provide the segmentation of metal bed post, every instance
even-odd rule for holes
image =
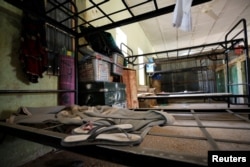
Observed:
[[[74,44],[72,45],[75,45],[75,60],[74,58],[75,67],[76,71],[75,69],[75,91],[76,89],[75,94],[75,104],[78,104],[78,91],[79,93],[78,86],[78,58],[79,42],[79,38],[77,34],[74,39]],[[73,27],[76,27],[75,30],[76,34],[77,32],[77,28],[76,26],[78,25],[78,16],[75,16],[78,15],[78,9],[75,3],[73,2],[71,2],[72,5],[74,9],[73,9],[75,13],[77,15],[74,15],[75,18],[74,19],[75,23],[71,23],[74,24]]]
[[[229,80],[229,71],[228,56],[228,52],[226,52],[225,55],[226,70],[226,79],[227,85],[226,92],[229,93],[230,92],[229,89],[230,91]],[[227,99],[228,109],[230,106],[230,97],[228,97]],[[225,43],[225,48],[227,51],[228,46],[227,48],[227,40]]]
[[[249,56],[248,41],[246,21],[245,19],[241,19],[226,35],[225,37],[226,53],[225,51],[227,63],[227,87],[229,92],[229,87],[230,85],[229,80],[228,63],[228,54],[229,48],[227,47],[228,41],[228,37],[242,22],[243,26],[243,29],[241,30],[234,36],[229,40],[231,40],[235,39],[238,36],[243,32],[244,37],[243,39],[245,52],[246,58],[246,64],[245,62],[246,72],[245,76],[246,78],[246,90],[248,102],[247,103],[249,107],[250,105],[250,77],[249,62],[250,64]],[[234,49],[234,45],[237,43],[232,43],[232,47],[231,45],[230,49]]]

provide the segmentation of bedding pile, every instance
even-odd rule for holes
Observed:
[[[73,105],[71,106],[64,106],[42,107],[20,107],[15,115],[16,116],[12,116],[11,123],[20,124],[35,124],[58,123],[69,125],[76,125],[77,127],[73,129],[71,133],[66,138],[62,139],[61,145],[65,146],[94,145],[100,144],[109,145],[136,145],[140,143],[150,129],[154,126],[164,126],[173,124],[174,120],[175,120],[173,116],[165,112],[161,111],[150,110],[146,111],[135,111],[123,108],[118,108],[107,106],[83,106]]]

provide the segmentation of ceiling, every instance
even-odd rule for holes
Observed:
[[[196,53],[201,53],[201,49],[203,49],[202,52],[214,50],[214,46],[203,48],[196,49],[191,51],[183,50],[182,53],[178,52],[170,52],[168,51],[185,48],[204,45],[213,43],[222,42],[225,40],[225,35],[243,18],[247,20],[248,34],[250,34],[250,0],[193,0],[193,6],[191,7],[192,29],[191,31],[184,31],[173,26],[173,12],[177,0],[123,0],[119,1],[113,0],[89,0],[91,6],[84,11],[90,10],[92,17],[88,18],[88,21],[84,23],[85,25],[90,24],[94,25],[97,29],[106,30],[136,22],[138,22],[144,31],[148,39],[156,52],[162,52],[151,56],[159,58],[165,58],[167,52],[167,58],[183,56],[184,57]],[[110,6],[115,2],[119,4],[110,9]],[[242,29],[242,25],[238,27]],[[223,48],[221,45],[219,49]],[[241,30],[237,30],[238,33]]]
[[[249,37],[250,23],[250,0],[212,0],[212,1],[199,5],[191,7],[192,26],[192,30],[189,32],[183,31],[174,27],[172,23],[173,17],[173,12],[166,14],[150,19],[139,22],[141,26],[152,45],[156,52],[175,49],[189,47],[206,44],[224,41],[225,35],[240,19],[244,18],[247,20],[248,34]],[[176,0],[157,0],[158,6],[159,8],[173,4],[175,4]],[[144,8],[139,9],[137,8],[132,11],[138,14],[145,12],[145,10],[149,10],[154,7],[152,3],[151,5],[144,6]],[[134,1],[130,0],[126,1],[132,6]]]
[[[156,52],[161,52],[209,44],[219,42],[223,42],[228,31],[243,18],[247,21],[248,33],[248,40],[250,33],[250,0],[193,0],[193,6],[191,7],[192,27],[192,31],[183,31],[173,26],[173,11],[175,6],[176,0],[119,0],[93,0],[85,1],[81,0],[76,2],[83,4],[88,2],[88,9],[84,4],[82,9],[78,9],[78,18],[82,23],[77,26],[85,25],[84,26],[94,25],[96,29],[91,29],[89,33],[92,31],[104,30],[103,31],[137,22],[140,24],[152,46]],[[64,12],[67,14],[65,19],[62,19],[59,23],[50,18],[44,18],[50,23],[59,27],[66,31],[79,36],[79,37],[84,36],[84,33],[77,34],[74,30],[78,27],[67,27],[63,24],[66,20],[75,19],[74,9],[71,15],[65,9],[70,1],[62,0],[58,1],[48,0],[54,8]],[[184,57],[194,53],[202,53],[199,51],[187,51],[190,53],[173,53],[173,55],[167,55],[167,57],[177,56],[182,56]],[[21,2],[22,0],[17,1],[5,0],[17,6],[22,7]],[[161,58],[161,55],[157,54],[157,57]],[[114,4],[118,4],[115,7]],[[84,17],[89,15],[90,17]],[[213,49],[212,47],[207,49]],[[50,12],[51,10],[46,11]]]

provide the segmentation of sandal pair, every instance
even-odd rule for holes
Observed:
[[[118,146],[133,145],[137,145],[141,143],[142,139],[140,135],[129,133],[133,128],[134,127],[130,124],[126,124],[106,125],[101,125],[96,122],[91,123],[91,122],[88,123],[83,125],[83,126],[73,129],[72,134],[73,132],[73,134],[66,137],[61,141],[61,145],[67,147],[81,146],[88,145],[114,145]]]
[[[133,126],[130,124],[115,124],[114,122],[105,120],[104,122],[101,120],[97,121],[93,121],[95,122],[89,121],[81,126],[73,129],[72,132],[72,134],[89,134],[95,131],[95,129],[98,129],[102,127],[107,127],[112,126],[114,130],[122,129],[123,130],[127,132],[129,132],[133,130]]]

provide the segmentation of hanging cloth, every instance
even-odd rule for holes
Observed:
[[[192,24],[191,9],[192,1],[194,0],[176,0],[176,3],[173,15],[173,26],[179,28],[184,31],[191,31],[192,29]]]
[[[39,77],[41,78],[43,77],[42,73],[46,71],[48,66],[48,60],[47,45],[46,40],[45,23],[43,20],[36,17],[32,16],[28,13],[25,11],[23,12],[22,25],[20,51],[20,56],[19,58],[22,64],[23,70],[27,77],[29,81],[33,83],[37,83]],[[24,0],[23,2],[25,6],[29,9],[34,11],[34,9],[38,13],[42,15],[45,14],[44,4],[43,0],[34,1]]]

